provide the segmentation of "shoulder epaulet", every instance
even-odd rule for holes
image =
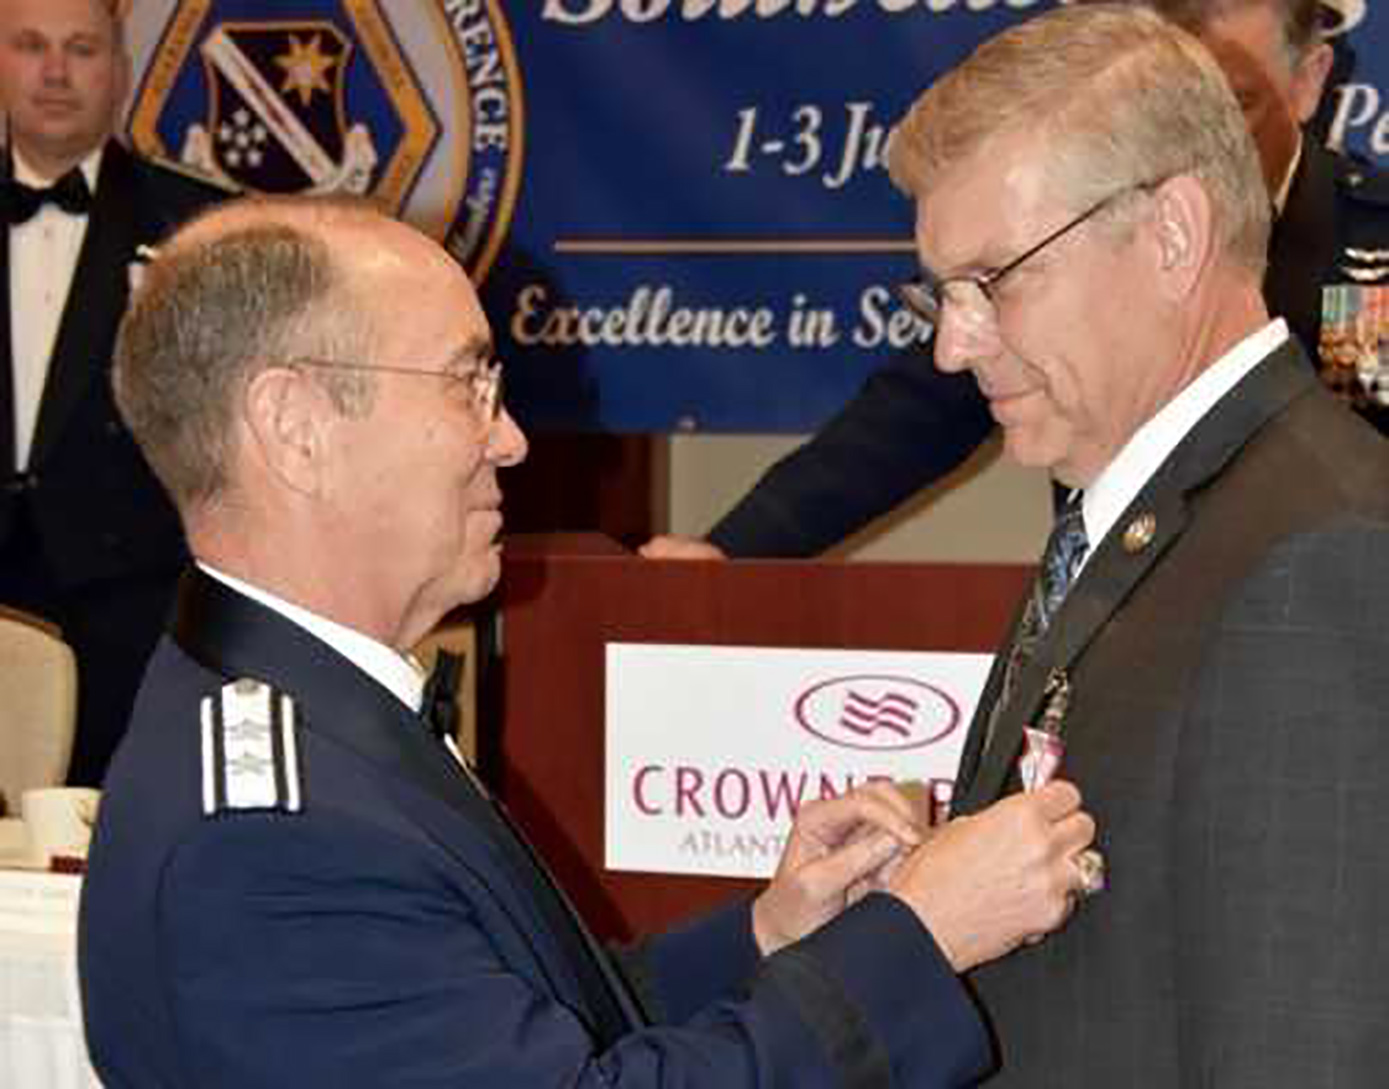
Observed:
[[[278,810],[293,813],[301,811],[302,800],[295,706],[291,697],[267,684],[253,679],[240,679],[227,684],[201,702],[203,812],[208,816],[229,812]]]
[[[242,189],[226,178],[202,170],[179,161],[146,155],[141,153],[140,157],[146,162],[160,170],[174,174],[219,190],[230,195],[240,194]]]

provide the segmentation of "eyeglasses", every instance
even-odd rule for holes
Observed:
[[[1149,191],[1161,184],[1161,180],[1128,186],[1105,197],[1003,266],[975,275],[940,277],[926,267],[921,267],[916,278],[898,286],[897,293],[905,305],[918,317],[934,325],[938,323],[947,299],[947,288],[953,284],[973,284],[996,311],[995,290],[1000,281],[1046,248],[1089,220],[1120,197],[1134,191]]]
[[[462,389],[485,420],[492,422],[499,418],[503,402],[504,385],[503,364],[495,358],[484,359],[465,369],[457,370],[439,370],[391,365],[333,361],[301,357],[289,361],[291,366],[307,366],[368,372],[378,372],[422,376],[444,379],[450,388]]]

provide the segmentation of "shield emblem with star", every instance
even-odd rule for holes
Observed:
[[[351,41],[332,22],[311,20],[267,23],[221,23],[200,45],[209,95],[208,125],[189,127],[183,158],[247,188],[263,192],[364,191],[377,158],[369,134],[363,125],[349,126],[344,105],[344,87],[353,54]]]

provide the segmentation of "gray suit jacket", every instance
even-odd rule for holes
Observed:
[[[1169,457],[1090,559],[981,753],[983,725],[998,694],[999,670],[990,678],[966,747],[957,796],[961,811],[977,809],[1017,786],[1013,770],[1024,723],[1037,718],[1049,672],[1064,668],[1072,685],[1065,770],[1084,793],[1109,864],[1110,889],[1083,905],[1060,934],[976,973],[974,982],[1001,1044],[1001,1085],[1251,1089],[1381,1086],[1389,1064],[1389,723],[1389,453],[1379,436],[1324,394],[1298,348],[1280,348],[1225,397]],[[1126,550],[1123,529],[1142,513],[1154,516],[1157,530],[1145,548]]]

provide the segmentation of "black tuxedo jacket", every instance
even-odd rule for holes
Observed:
[[[994,422],[971,374],[944,375],[936,370],[930,346],[898,355],[868,379],[861,391],[807,443],[776,463],[710,532],[709,539],[734,557],[809,556],[822,552],[961,466],[993,432]],[[1366,273],[1348,253],[1389,251],[1389,177],[1304,139],[1302,160],[1271,240],[1265,294],[1271,314],[1285,317],[1296,336],[1314,353],[1318,344],[1323,285],[1349,281],[1348,265],[1359,278]],[[1389,429],[1389,414],[1377,412],[1373,418],[1382,431]],[[1383,274],[1384,262],[1380,257],[1373,265]]]
[[[1063,774],[1078,783],[1109,866],[1109,889],[1083,904],[1064,931],[973,977],[1001,1045],[1003,1086],[1276,1089],[1332,1084],[1349,1089],[1382,1085],[1389,1060],[1389,946],[1383,939],[1389,860],[1382,843],[1389,830],[1389,716],[1389,444],[1325,393],[1299,349],[1290,342],[1265,360],[1211,410],[1152,477],[1087,563],[995,723],[987,749],[984,729],[999,693],[1011,640],[998,656],[966,744],[956,796],[960,812],[975,811],[1013,788],[1023,726],[1038,719],[1052,670],[1063,670],[1071,685]],[[1151,537],[1125,529],[1150,517]]]
[[[186,553],[175,513],[119,417],[110,385],[111,354],[117,328],[129,300],[130,268],[141,245],[157,245],[171,229],[202,208],[229,195],[214,186],[134,156],[114,140],[106,145],[88,224],[50,362],[27,473],[14,477],[11,312],[8,304],[9,232],[0,228],[0,351],[0,545],[10,532],[20,495],[28,504],[50,571],[61,586],[78,586],[98,580],[163,570],[177,571]]]

